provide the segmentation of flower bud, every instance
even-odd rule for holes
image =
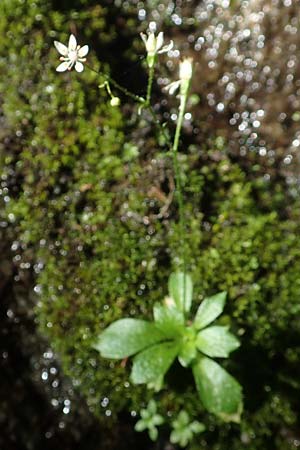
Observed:
[[[156,53],[157,41],[157,40],[154,33],[152,31],[150,34],[149,32],[148,38],[146,44],[146,48],[148,55],[152,56]]]
[[[180,62],[179,74],[180,80],[185,80],[189,81],[192,77],[193,66],[193,62],[192,58],[187,58]]]
[[[115,107],[120,105],[120,98],[118,97],[112,97],[110,101],[111,106]]]

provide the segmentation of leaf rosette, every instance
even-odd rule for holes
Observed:
[[[193,292],[193,286],[191,276],[180,271],[171,274],[168,285],[169,295],[165,302],[155,304],[153,311],[154,321],[150,322],[139,319],[127,318],[121,319],[113,323],[100,334],[93,347],[105,358],[121,359],[133,356],[133,360],[131,372],[131,381],[135,384],[146,384],[158,391],[162,388],[165,376],[177,357],[182,367],[191,367],[200,399],[205,408],[225,421],[239,422],[242,409],[242,390],[238,381],[216,362],[211,358],[226,358],[240,346],[239,341],[229,330],[227,326],[211,325],[223,312],[226,300],[226,292],[221,292],[215,295],[204,299],[198,308],[193,323],[186,321],[191,308]]]

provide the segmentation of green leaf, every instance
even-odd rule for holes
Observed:
[[[205,327],[215,320],[223,311],[225,304],[226,297],[227,293],[225,292],[221,292],[211,297],[207,298],[206,297],[200,305],[196,314],[194,322],[195,329],[201,329]]]
[[[200,422],[196,421],[193,421],[190,425],[190,427],[191,431],[195,434],[203,432],[206,429],[204,424]]]
[[[184,330],[184,317],[183,313],[176,308],[172,306],[163,305],[159,304],[155,304],[153,311],[155,323],[156,325],[166,337],[170,338],[174,338],[179,337]]]
[[[210,412],[215,414],[220,417],[225,421],[239,422],[243,406],[242,405],[242,390],[240,384],[226,371],[218,364],[212,360],[206,357],[201,357],[193,366],[193,372],[197,389],[201,400],[205,408]]]
[[[185,410],[181,410],[178,415],[176,419],[175,419],[172,424],[174,428],[175,429],[179,429],[184,427],[188,425],[190,421],[190,419],[189,415]]]
[[[152,417],[152,421],[153,425],[158,426],[164,423],[164,419],[160,414],[156,414]]]
[[[121,359],[132,355],[164,339],[164,335],[157,328],[154,324],[140,319],[127,318],[119,320],[113,323],[99,336],[94,348],[100,352],[103,358]]]
[[[179,361],[183,367],[187,367],[191,362],[197,355],[196,338],[197,338],[196,331],[193,327],[186,327],[182,338],[180,344],[179,356],[178,357]]]
[[[148,348],[134,357],[131,375],[131,379],[134,384],[152,383],[161,377],[163,377],[171,365],[178,353],[178,345],[174,342],[165,342]]]
[[[151,382],[147,383],[147,388],[151,390],[155,390],[153,391],[158,392],[162,389],[163,386],[164,378],[165,377],[161,376],[156,379],[157,380],[152,380]]]
[[[143,430],[147,429],[147,423],[144,421],[143,420],[139,420],[135,425],[134,429],[136,430],[134,431],[140,432],[145,431]]]
[[[177,442],[180,446],[183,439],[182,436],[182,432],[177,430],[173,430],[170,435],[170,442],[173,444],[177,444]],[[186,443],[187,445],[188,441],[186,441]],[[185,440],[185,435],[184,438]],[[185,442],[183,442],[184,443],[185,445]]]
[[[195,344],[196,343],[191,341],[187,341],[182,343],[178,357],[180,364],[184,367],[188,367],[188,366],[197,355],[197,349]]]
[[[149,414],[148,415],[147,417],[151,417],[157,413],[157,405],[155,401],[156,400],[151,399],[148,404],[147,409],[143,410],[145,411]]]
[[[192,280],[189,274],[185,274],[182,272],[175,272],[170,275],[168,284],[169,290],[169,294],[174,300],[176,305],[179,310],[185,312],[189,312],[192,303],[193,287]]]
[[[156,441],[158,436],[158,432],[157,428],[153,426],[154,427],[149,427],[148,433],[150,438],[152,441]]]
[[[197,336],[196,344],[198,349],[203,353],[211,357],[228,357],[230,353],[238,348],[240,344],[237,338],[232,334],[228,330],[229,326],[211,326],[199,332]]]

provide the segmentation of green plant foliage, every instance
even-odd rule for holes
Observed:
[[[176,272],[171,274],[169,278],[169,292],[170,296],[174,301],[176,305],[178,310],[185,312],[189,312],[192,303],[193,287],[191,278],[189,274],[185,274],[182,272]]]
[[[200,305],[196,314],[195,321],[195,327],[200,330],[208,325],[216,319],[223,311],[225,304],[227,292],[221,292],[211,297],[205,299]]]
[[[199,394],[204,406],[211,412],[219,416],[226,421],[230,421],[239,422],[242,410],[241,391],[241,387],[237,381],[217,363],[210,359],[205,357],[200,357],[198,361],[193,364],[193,372]]]
[[[170,441],[175,444],[179,444],[182,447],[186,447],[193,439],[194,435],[201,433],[205,430],[205,425],[197,421],[191,421],[188,413],[184,410],[179,412],[179,413],[176,419],[172,423],[172,427],[173,429],[170,436]]]
[[[162,384],[164,375],[167,371],[176,357],[178,352],[178,346],[173,342],[164,342],[157,345],[155,345],[143,351],[134,358],[131,376],[131,381],[135,384],[149,383],[157,385],[157,380],[160,380],[160,384]]]
[[[134,384],[149,384],[159,390],[162,386],[165,375],[177,356],[182,365],[186,367],[191,364],[198,392],[203,405],[211,412],[225,420],[239,422],[242,409],[242,399],[241,388],[237,381],[216,363],[198,353],[197,349],[204,354],[213,357],[228,357],[230,353],[239,347],[239,341],[228,331],[228,327],[220,326],[213,326],[203,329],[197,333],[200,324],[209,324],[222,312],[225,305],[226,294],[223,292],[203,301],[204,307],[199,307],[196,316],[197,322],[191,325],[184,323],[183,311],[189,312],[192,301],[192,282],[191,277],[180,272],[170,274],[168,285],[169,289],[169,296],[164,305],[154,305],[154,323],[147,322],[136,319],[121,319],[115,322],[102,332],[94,346],[100,353],[102,357],[111,358],[124,358],[137,353],[133,361],[131,379]],[[189,304],[187,311],[184,305]],[[183,299],[189,299],[186,304]],[[170,325],[174,317],[173,326]]]
[[[153,399],[149,401],[146,409],[142,409],[140,413],[141,419],[137,422],[135,426],[135,430],[139,432],[147,430],[149,435],[150,439],[154,441],[158,438],[158,431],[157,426],[158,426],[164,423],[164,419],[161,415],[157,413],[157,404]]]
[[[185,320],[183,312],[172,305],[163,304],[155,303],[153,310],[153,314],[156,327],[163,333],[164,333],[167,338],[175,337],[183,333],[184,328],[184,324]]]
[[[227,358],[231,352],[237,349],[240,345],[238,340],[228,330],[228,326],[213,326],[203,330],[198,333],[196,343],[197,348],[203,353],[211,357],[220,357]]]
[[[127,318],[129,319],[121,319],[111,324],[101,336],[98,341],[93,347],[100,352],[103,357],[110,358],[121,359],[132,355],[142,350],[147,347],[156,343],[162,340],[163,334],[154,324],[146,322],[142,320]]]

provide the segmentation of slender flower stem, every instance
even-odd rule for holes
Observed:
[[[113,79],[109,76],[105,74],[101,73],[104,77],[106,77],[109,82],[116,88],[123,93],[129,97],[135,100],[140,103],[144,103],[145,101],[146,100],[142,97],[138,96],[134,94],[130,91],[120,85]]]
[[[107,82],[126,95],[141,104],[141,107],[148,109],[153,119],[155,124],[166,140],[172,153],[175,178],[175,192],[177,199],[179,210],[179,220],[181,252],[181,256],[183,264],[184,282],[183,281],[184,301],[185,306],[186,286],[186,252],[185,245],[186,229],[183,197],[182,176],[181,169],[178,158],[178,151],[179,143],[188,94],[190,76],[186,79],[181,80],[179,113],[174,138],[173,144],[172,144],[169,136],[161,125],[151,105],[151,97],[153,84],[155,63],[153,63],[149,68],[149,72],[146,99],[136,95],[122,86],[108,75],[100,71],[94,69],[88,65],[85,66],[92,71],[104,77]]]
[[[172,147],[172,142],[169,135],[161,124],[152,106],[150,105],[145,107],[148,109],[153,119],[154,123],[159,131],[163,136],[170,150]]]
[[[136,95],[130,91],[123,87],[112,78],[108,75],[101,71],[98,71],[94,69],[90,66],[86,64],[85,64],[87,68],[88,68],[95,73],[102,76],[106,79],[106,81],[110,82],[112,86],[113,86],[121,92],[125,94],[127,96],[142,104],[145,103],[145,99],[142,97]]]
[[[177,198],[179,210],[179,224],[180,230],[181,252],[181,256],[183,264],[184,282],[183,290],[184,294],[184,304],[185,306],[186,286],[186,253],[185,244],[186,230],[184,208],[183,196],[182,177],[181,168],[178,159],[178,149],[180,136],[183,122],[187,99],[188,91],[187,93],[187,89],[185,93],[180,95],[180,100],[179,113],[172,149],[173,161],[175,176],[175,191]]]
[[[170,148],[171,146],[171,142],[170,138],[160,123],[151,104],[151,97],[153,84],[155,67],[156,57],[156,55],[155,55],[151,65],[150,64],[148,75],[148,81],[146,99],[144,107],[149,110],[150,113],[153,119],[156,126],[160,132],[164,137]]]
[[[149,75],[147,91],[147,96],[148,100],[136,95],[120,85],[112,78],[108,75],[102,72],[103,71],[98,71],[94,69],[90,66],[86,64],[87,68],[95,73],[104,77],[106,81],[111,83],[114,87],[129,97],[143,105],[144,105],[145,109],[148,109],[153,119],[156,126],[164,137],[170,148],[171,148],[171,141],[169,136],[161,125],[150,103],[154,73],[154,67],[149,70]]]
[[[154,74],[155,64],[153,63],[154,64],[149,67],[149,72],[147,89],[146,102],[146,106],[148,106],[150,105],[152,89],[153,84]]]

